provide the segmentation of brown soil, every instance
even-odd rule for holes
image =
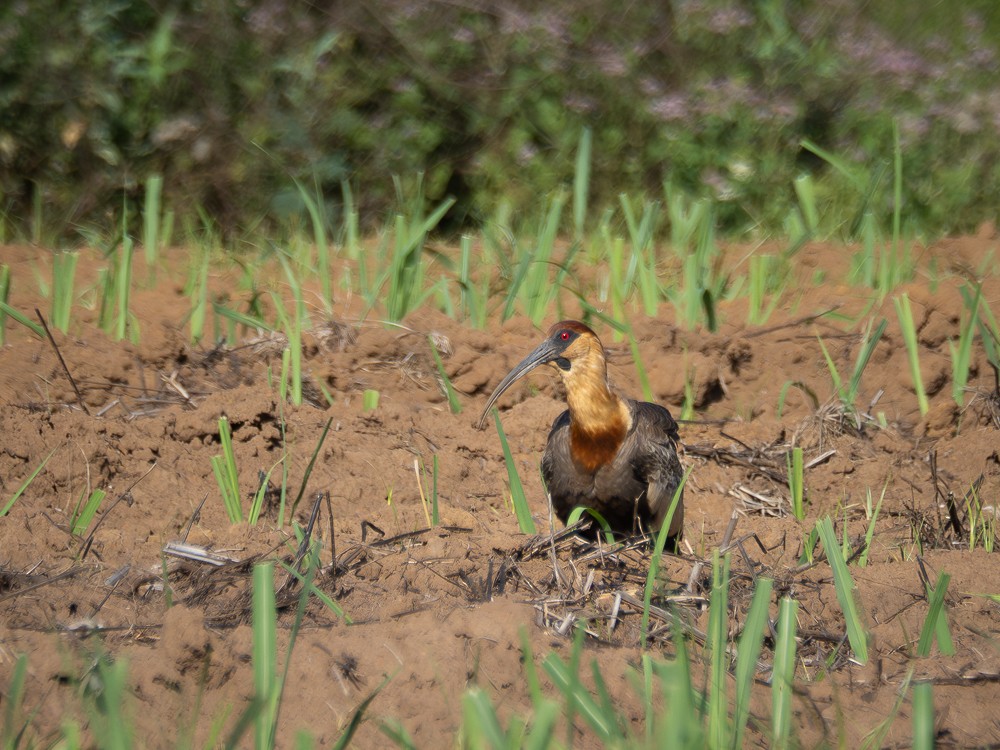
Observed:
[[[478,332],[433,311],[416,313],[397,326],[366,317],[361,301],[342,293],[334,311],[303,343],[308,396],[316,403],[281,409],[267,373],[279,373],[281,343],[243,331],[240,346],[190,345],[187,338],[186,253],[172,250],[171,267],[151,286],[140,263],[131,304],[141,344],[115,343],[97,329],[93,285],[103,261],[96,252],[81,256],[77,284],[86,289],[68,333],[54,336],[90,414],[83,412],[51,345],[10,320],[0,361],[0,504],[4,504],[48,455],[53,457],[0,524],[0,707],[19,652],[30,657],[23,708],[29,735],[47,744],[68,718],[87,726],[92,660],[102,650],[128,663],[128,712],[141,747],[205,746],[216,723],[227,733],[252,698],[250,564],[261,558],[294,560],[296,543],[270,504],[257,527],[228,523],[209,460],[221,452],[216,428],[221,414],[231,420],[241,488],[248,495],[282,455],[281,419],[285,420],[290,492],[295,496],[327,419],[333,422],[295,517],[305,526],[317,493],[329,492],[332,524],[324,501],[312,536],[322,541],[320,588],[344,608],[351,625],[312,598],[293,652],[278,730],[279,747],[290,747],[297,730],[308,730],[321,748],[333,744],[363,700],[381,686],[352,742],[355,747],[386,747],[383,722],[401,725],[420,748],[451,747],[461,722],[460,697],[473,684],[487,691],[504,720],[531,711],[520,640],[525,633],[537,663],[552,652],[568,657],[574,620],[591,623],[583,670],[595,658],[611,692],[640,737],[643,708],[637,697],[639,616],[629,597],[641,597],[650,553],[643,549],[587,557],[583,540],[558,542],[556,581],[550,549],[521,534],[508,504],[506,471],[496,432],[473,427],[488,393],[541,336],[523,316]],[[795,723],[802,746],[855,746],[890,715],[906,676],[933,681],[939,742],[960,746],[1000,744],[1000,603],[976,594],[1000,594],[1000,556],[969,547],[965,498],[973,484],[990,519],[1000,495],[1000,442],[994,377],[977,339],[964,410],[952,400],[949,343],[959,335],[964,277],[989,270],[983,292],[993,311],[1000,310],[993,236],[948,240],[921,251],[918,281],[906,287],[919,328],[920,361],[931,410],[921,418],[891,297],[878,301],[846,280],[852,248],[812,243],[796,256],[796,279],[766,326],[746,328],[745,298],[721,306],[718,333],[680,329],[668,302],[657,319],[632,320],[655,399],[679,414],[688,375],[693,377],[697,420],[680,425],[689,478],[683,554],[666,558],[655,605],[675,593],[686,623],[704,632],[711,555],[737,512],[729,631],[738,637],[756,574],[776,579],[772,618],[782,594],[800,601]],[[872,657],[867,667],[851,662],[829,564],[798,568],[804,538],[817,519],[830,514],[858,547],[867,527],[866,500],[885,496],[866,566],[851,565],[872,637]],[[543,369],[513,388],[501,401],[503,422],[537,522],[547,529],[548,514],[537,468],[550,422],[564,408],[557,377]],[[873,417],[859,430],[837,409],[818,334],[847,378],[868,318],[890,322],[860,385],[859,405]],[[49,279],[50,252],[26,247],[2,247],[0,257],[12,270],[11,304],[21,310],[49,309],[35,278]],[[926,585],[949,573],[947,611],[956,655],[916,658],[916,643],[927,612]],[[793,443],[805,450],[808,517],[801,523],[789,517],[784,454]],[[641,393],[629,346],[594,322],[612,355],[612,377],[627,393]],[[429,469],[437,455],[441,527],[427,529],[413,461]],[[251,292],[235,264],[212,273],[212,298],[242,309]],[[109,494],[83,539],[68,533],[69,518],[83,491],[101,487]],[[182,540],[236,562],[220,567],[164,555],[165,544]],[[769,670],[762,667],[752,712],[764,729],[750,731],[750,743],[767,746]],[[452,416],[438,380],[428,337],[433,336],[465,410]],[[280,590],[279,666],[283,666],[298,589]],[[912,733],[908,693],[881,744],[905,747]],[[268,268],[256,285],[289,296],[280,268]],[[654,655],[671,659],[675,649],[655,615]],[[946,499],[957,498],[961,536],[949,525]],[[382,394],[377,410],[363,411],[364,389]],[[579,747],[598,743],[578,719]],[[571,295],[565,294],[564,316],[580,314]],[[314,322],[322,321],[317,295],[309,293]],[[748,249],[732,248],[726,260],[738,264]],[[768,639],[761,667],[772,663]]]

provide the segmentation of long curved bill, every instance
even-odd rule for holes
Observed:
[[[477,424],[477,429],[483,429],[488,415],[495,403],[506,390],[516,381],[538,366],[551,362],[558,358],[561,353],[559,346],[547,338],[509,372],[493,392],[488,401]]]

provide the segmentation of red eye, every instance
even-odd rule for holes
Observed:
[[[568,341],[570,338],[570,332],[565,330],[560,333],[560,338],[564,341]]]

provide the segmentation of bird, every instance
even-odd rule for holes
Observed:
[[[563,380],[568,408],[556,418],[550,430],[541,463],[542,474],[556,514],[565,523],[575,507],[582,506],[596,510],[614,531],[628,534],[647,530],[658,531],[664,523],[674,496],[682,486],[683,472],[676,448],[680,442],[678,426],[668,409],[658,404],[631,399],[621,395],[608,379],[606,352],[595,331],[577,320],[563,320],[550,326],[543,341],[505,376],[488,399],[477,426],[481,429],[496,401],[512,384],[542,364],[553,365]],[[668,538],[676,545],[683,531],[683,497],[681,493],[669,523]]]

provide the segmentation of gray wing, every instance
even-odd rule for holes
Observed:
[[[646,502],[652,528],[659,529],[664,522],[683,478],[683,471],[676,450],[679,436],[676,422],[666,408],[653,403],[631,401],[634,425],[633,434],[629,436],[637,443],[633,465],[637,479],[647,485]],[[669,536],[676,537],[682,532],[684,516],[683,493],[681,492],[673,515],[670,522]]]

